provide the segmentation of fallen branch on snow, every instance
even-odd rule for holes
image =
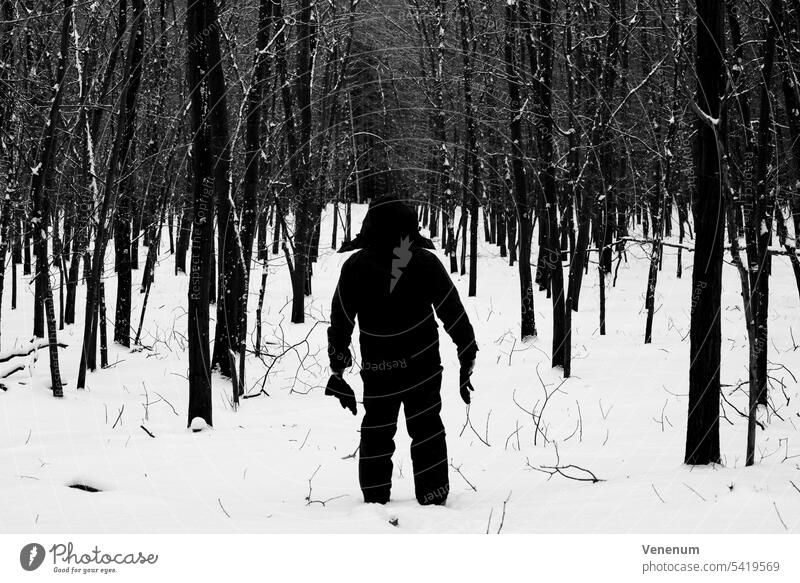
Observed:
[[[526,457],[526,463],[529,468],[548,474],[551,477],[555,475],[560,475],[568,479],[586,482],[596,483],[606,481],[599,478],[591,471],[585,468],[572,464],[562,465],[560,462],[560,453],[559,455],[557,444],[553,442],[555,447],[556,459],[555,465],[549,466],[543,465],[534,467]],[[584,475],[571,475],[575,472],[583,472]]]
[[[0,351],[0,363],[9,361],[14,358],[27,356],[41,349],[48,348],[51,346],[50,342],[46,340],[40,340],[34,343],[33,341],[24,346],[4,351]],[[69,345],[60,342],[55,345],[61,348],[65,348]]]
[[[0,369],[0,379],[6,378],[14,374],[27,368],[38,361],[39,354],[39,350],[51,347],[47,340],[41,340],[35,343],[32,342],[25,346],[10,350],[0,352],[0,362],[7,362],[14,358],[29,356],[30,354],[34,353],[33,361],[27,364],[21,363],[14,364],[4,369]],[[57,343],[56,346],[64,348],[68,345],[61,343]],[[7,390],[6,386],[0,385],[3,390]]]

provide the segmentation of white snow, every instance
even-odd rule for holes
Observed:
[[[478,298],[466,298],[467,277],[454,276],[478,336],[480,350],[472,379],[475,387],[468,425],[458,391],[457,361],[453,344],[443,336],[443,417],[448,434],[451,492],[446,508],[419,507],[414,497],[408,438],[400,415],[392,500],[386,507],[362,504],[357,477],[358,421],[323,393],[327,375],[325,330],[331,296],[344,258],[330,249],[331,207],[324,213],[319,263],[314,270],[314,295],[307,301],[307,324],[290,325],[290,285],[283,255],[271,256],[264,310],[264,355],[247,359],[247,398],[234,413],[230,404],[231,382],[214,376],[214,430],[194,433],[187,427],[188,389],[186,347],[187,275],[176,276],[165,237],[146,316],[141,351],[110,345],[110,368],[88,374],[86,390],[76,390],[85,287],[78,288],[77,322],[58,333],[69,349],[59,351],[66,392],[62,400],[50,396],[46,350],[30,376],[21,372],[5,380],[0,403],[0,532],[471,532],[497,531],[505,500],[504,532],[783,532],[800,530],[800,440],[797,436],[799,352],[796,343],[800,306],[788,258],[775,256],[771,279],[769,357],[774,411],[760,413],[766,428],[757,432],[756,466],[744,468],[746,422],[731,406],[745,411],[748,396],[738,385],[747,379],[747,340],[736,268],[724,267],[722,383],[727,400],[720,425],[723,464],[712,467],[683,466],[687,402],[692,253],[683,252],[684,277],[675,279],[676,249],[666,248],[657,290],[653,344],[643,345],[648,249],[630,244],[615,287],[608,289],[607,336],[598,335],[598,281],[594,262],[584,281],[579,312],[574,316],[573,377],[561,385],[560,371],[549,368],[551,305],[543,293],[536,293],[538,338],[523,344],[518,336],[519,292],[517,269],[498,256],[497,247],[480,242]],[[10,277],[6,277],[2,322],[5,349],[29,340],[33,287],[19,282],[19,310],[10,311]],[[112,307],[116,284],[111,247],[107,259],[106,299]],[[250,325],[252,334],[260,278],[253,277],[250,290]],[[587,469],[602,482],[576,481],[547,469],[560,464],[567,475],[585,478]],[[345,373],[360,400],[361,384],[356,370]],[[134,292],[133,320],[137,322],[143,296]],[[77,482],[102,491],[93,493],[67,487]],[[365,208],[354,208],[353,226],[356,231]],[[546,392],[552,394],[542,412]]]
[[[200,417],[196,417],[192,419],[190,425],[190,429],[194,432],[199,432],[204,430],[208,428],[206,421]]]

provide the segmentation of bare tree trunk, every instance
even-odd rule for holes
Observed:
[[[652,343],[652,328],[655,309],[655,294],[657,283],[658,269],[662,235],[662,216],[664,185],[663,171],[660,157],[654,161],[654,177],[652,189],[652,195],[650,203],[653,220],[653,242],[651,248],[650,262],[647,285],[645,293],[645,300],[646,320],[644,344]],[[656,143],[658,148],[660,140],[660,126],[657,118],[653,123]]]
[[[193,149],[193,189],[194,207],[192,241],[192,254],[188,295],[189,400],[188,424],[198,417],[212,426],[212,408],[211,363],[209,345],[209,282],[211,278],[214,204],[215,194],[228,192],[227,134],[224,124],[224,78],[222,73],[219,24],[215,0],[194,0],[189,2],[186,14],[188,35],[187,73],[190,96],[191,130]]]
[[[314,203],[310,200],[312,192],[308,183],[309,171],[311,129],[312,41],[316,28],[312,24],[312,8],[310,0],[301,0],[298,16],[298,33],[300,48],[298,57],[297,76],[294,84],[298,104],[299,130],[296,122],[290,81],[289,77],[284,17],[280,0],[271,0],[273,20],[275,27],[276,65],[281,88],[289,162],[289,170],[295,198],[294,258],[291,276],[293,295],[291,322],[302,323],[305,318],[304,308],[310,253],[312,229],[311,211]]]
[[[6,257],[9,245],[10,227],[10,220],[12,201],[10,193],[16,190],[13,180],[13,176],[8,176],[6,184],[6,191],[4,199],[2,202],[2,209],[0,212],[0,340],[2,337],[2,303],[5,281]],[[12,259],[12,269],[15,269]],[[0,341],[0,348],[2,344]]]
[[[721,120],[720,103],[725,84],[724,43],[724,0],[697,0],[696,65],[698,84],[696,99],[700,110],[697,121],[695,171],[696,175],[694,212],[696,236],[694,269],[692,275],[688,422],[684,462],[688,464],[720,463],[719,437],[720,367],[721,333],[721,285],[724,221],[725,213],[724,187],[722,179],[722,153],[718,148],[718,140],[725,130],[708,120]]]
[[[154,279],[155,268],[161,240],[164,220],[169,199],[169,195],[171,188],[174,184],[168,177],[177,144],[175,142],[171,149],[167,160],[164,166],[161,179],[161,198],[160,211],[156,233],[148,248],[148,253],[146,258],[144,271],[140,289],[140,293],[144,293],[139,321],[134,341],[134,344],[140,345],[141,336],[145,315],[150,293]]]
[[[6,165],[5,192],[0,207],[0,318],[2,318],[2,303],[5,281],[6,259],[12,234],[12,207],[17,196],[17,187],[14,170],[13,150],[0,140],[0,152],[2,156],[2,160]],[[0,6],[0,57],[0,85],[7,85],[10,74],[14,67],[13,37],[10,33],[15,15],[15,3],[10,0],[3,0]],[[10,100],[1,100],[0,105],[0,131],[13,135],[13,124],[11,120],[15,119],[14,103]],[[0,338],[2,338],[2,320],[0,320]],[[15,266],[12,256],[11,267],[15,272]]]
[[[746,91],[737,91],[736,101],[738,113],[741,117],[744,137],[743,141],[744,157],[738,198],[741,206],[728,211],[731,246],[731,252],[734,257],[734,263],[740,272],[740,277],[748,337],[748,373],[749,382],[752,387],[757,387],[761,384],[758,375],[757,357],[758,349],[757,324],[759,316],[757,291],[753,287],[755,279],[751,273],[753,259],[758,255],[758,244],[756,231],[752,228],[752,217],[755,193],[755,161],[757,145],[751,115],[749,98]],[[736,5],[731,0],[727,0],[726,4],[734,57],[739,62],[743,62],[745,48],[737,15]],[[744,267],[739,256],[737,236],[744,229],[748,259],[748,266]],[[742,67],[736,67],[730,75],[733,85],[737,86],[743,71]]]
[[[114,217],[119,177],[124,176],[125,164],[128,158],[131,134],[124,130],[128,126],[127,117],[129,100],[128,95],[132,88],[132,84],[127,82],[123,84],[119,102],[119,111],[116,131],[105,178],[105,191],[98,216],[94,252],[91,262],[91,271],[87,279],[87,290],[83,342],[77,382],[77,388],[85,388],[86,369],[96,370],[96,346],[98,318],[98,294],[104,268],[105,253],[108,236],[107,230]],[[136,38],[130,38],[127,49],[125,71],[122,76],[126,81],[133,79],[129,73],[133,71],[137,56]],[[95,124],[99,123],[95,116]]]
[[[514,205],[514,182],[512,178],[511,166],[507,155],[503,160],[506,168],[504,190],[504,216],[508,241],[508,249],[509,265],[514,266],[517,261],[517,214]],[[524,183],[524,174],[522,182]]]
[[[795,181],[800,180],[800,87],[794,67],[800,64],[800,47],[795,43],[790,43],[784,40],[784,52],[786,63],[783,72],[783,80],[782,85],[785,108],[788,118],[789,134],[791,146],[789,151],[791,151]],[[800,295],[800,262],[797,257],[797,238],[800,234],[800,206],[798,202],[800,195],[796,190],[789,195],[788,206],[789,216],[793,218],[794,235],[795,239],[793,245],[789,244],[786,234],[781,242],[788,254],[795,274],[796,284]],[[783,38],[787,40],[790,31],[800,15],[797,0],[793,0],[786,12],[783,24]],[[779,224],[784,222],[782,210],[777,208]],[[785,225],[781,229],[787,233]]]
[[[751,309],[756,317],[756,386],[750,385],[748,435],[746,465],[754,465],[755,445],[756,409],[759,404],[767,405],[767,379],[769,277],[771,273],[771,257],[769,247],[772,237],[772,218],[775,194],[767,192],[767,179],[768,165],[771,158],[772,122],[770,87],[774,62],[776,38],[782,15],[782,0],[772,0],[766,16],[767,24],[767,36],[765,41],[763,63],[760,70],[760,108],[757,158],[755,169],[756,185],[754,207],[751,211],[750,229],[757,244],[756,260],[748,254],[748,261],[750,268],[750,288],[752,301]]]
[[[473,99],[472,83],[474,74],[474,66],[472,59],[475,52],[475,34],[472,13],[472,9],[467,0],[459,0],[460,24],[463,70],[464,97],[466,116],[466,132],[467,150],[465,154],[465,166],[471,171],[471,195],[469,199],[470,227],[470,259],[468,296],[473,297],[477,295],[478,216],[479,204],[481,196],[481,172],[477,138],[476,115]],[[466,222],[463,217],[467,210],[466,203],[462,209],[462,222],[465,226],[462,230],[463,243],[461,248],[465,249],[467,244],[466,233]]]
[[[517,0],[508,0],[505,8],[506,28],[504,47],[506,74],[508,78],[508,92],[514,113],[510,125],[511,149],[511,166],[513,177],[513,193],[519,227],[519,257],[518,266],[519,270],[521,314],[521,337],[525,339],[536,335],[532,273],[530,262],[531,240],[531,222],[526,181],[523,163],[521,120],[523,103],[521,97],[519,73],[514,56],[519,17]]]
[[[582,184],[580,182],[579,124],[577,114],[577,88],[576,73],[578,69],[573,61],[573,50],[580,51],[580,43],[573,49],[572,24],[573,12],[570,4],[566,7],[569,18],[566,28],[565,39],[567,68],[567,89],[571,130],[569,136],[569,151],[567,159],[568,184],[571,191],[567,195],[575,201],[578,220],[578,232],[571,260],[568,278],[568,286],[565,304],[563,370],[564,378],[571,377],[572,351],[572,312],[577,310],[589,243],[591,210],[589,203],[583,196]]]
[[[608,111],[612,102],[614,88],[617,75],[616,64],[619,47],[619,9],[620,0],[609,0],[609,21],[604,59],[601,71],[601,89],[600,100],[597,105],[598,116],[593,149],[599,157],[599,174],[601,178],[601,196],[596,199],[596,213],[594,219],[596,244],[600,250],[598,263],[600,306],[600,335],[606,335],[606,276],[611,273],[612,263],[612,244],[615,223],[613,216],[616,194],[614,181],[616,165],[614,161],[614,154],[609,143],[609,126]]]
[[[57,337],[51,285],[47,238],[49,206],[45,191],[45,183],[52,171],[57,148],[56,131],[59,120],[59,113],[63,97],[73,15],[73,0],[65,0],[61,30],[60,50],[57,67],[55,93],[52,99],[48,120],[39,145],[38,162],[31,178],[31,199],[33,203],[33,216],[32,220],[37,270],[36,302],[44,307],[49,340],[51,344],[49,349],[50,361],[51,385],[54,396],[59,397],[63,396],[57,348]]]
[[[131,176],[126,176],[120,188],[114,217],[115,263],[118,278],[114,330],[114,341],[126,347],[130,347],[131,313],[132,264],[131,259],[131,217],[133,201],[132,192],[134,181]],[[130,165],[133,155],[131,145],[133,141],[136,124],[138,90],[141,82],[145,32],[144,0],[133,0],[133,18],[129,54],[129,62],[126,67],[125,82],[127,86],[124,105],[125,110],[124,117],[125,125],[117,130],[124,132],[123,141],[123,157],[120,162],[123,170]]]
[[[540,34],[540,51],[537,61],[537,70],[531,72],[537,99],[536,109],[538,114],[537,135],[539,147],[540,161],[543,166],[543,177],[542,194],[544,205],[544,211],[541,216],[539,229],[544,231],[544,267],[547,272],[546,280],[551,290],[553,322],[552,352],[551,365],[556,366],[564,366],[565,346],[567,342],[563,269],[561,261],[560,234],[558,219],[558,204],[556,188],[556,170],[554,156],[553,117],[552,105],[553,41],[553,8],[551,0],[540,0],[539,26]]]
[[[175,255],[175,273],[186,273],[186,258],[190,243],[194,211],[193,205],[187,204],[181,213],[178,228],[179,232]]]
[[[108,351],[107,328],[107,316],[105,294],[105,287],[104,282],[101,281],[99,285],[99,316],[100,346],[100,369],[108,367]]]
[[[238,389],[240,394],[244,394],[247,326],[247,314],[252,250],[258,213],[258,188],[261,176],[260,153],[262,107],[266,81],[269,75],[269,64],[267,49],[270,37],[270,25],[272,21],[272,3],[268,0],[261,0],[259,11],[259,23],[254,61],[254,72],[247,98],[246,110],[247,114],[245,132],[245,174],[240,239],[242,257],[242,289],[240,293],[239,315],[240,319],[238,331],[239,373]],[[263,303],[263,294],[258,298]],[[266,266],[266,257],[262,258]]]

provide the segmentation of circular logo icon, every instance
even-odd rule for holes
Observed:
[[[46,552],[43,546],[38,543],[29,543],[23,547],[20,553],[20,563],[23,569],[27,571],[33,571],[39,568],[45,559]]]

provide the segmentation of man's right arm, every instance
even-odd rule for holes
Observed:
[[[328,352],[331,370],[338,373],[352,365],[352,357],[349,349],[357,311],[356,306],[356,291],[351,272],[352,271],[349,259],[342,267],[339,280],[332,301],[330,325],[327,332],[328,338]]]

